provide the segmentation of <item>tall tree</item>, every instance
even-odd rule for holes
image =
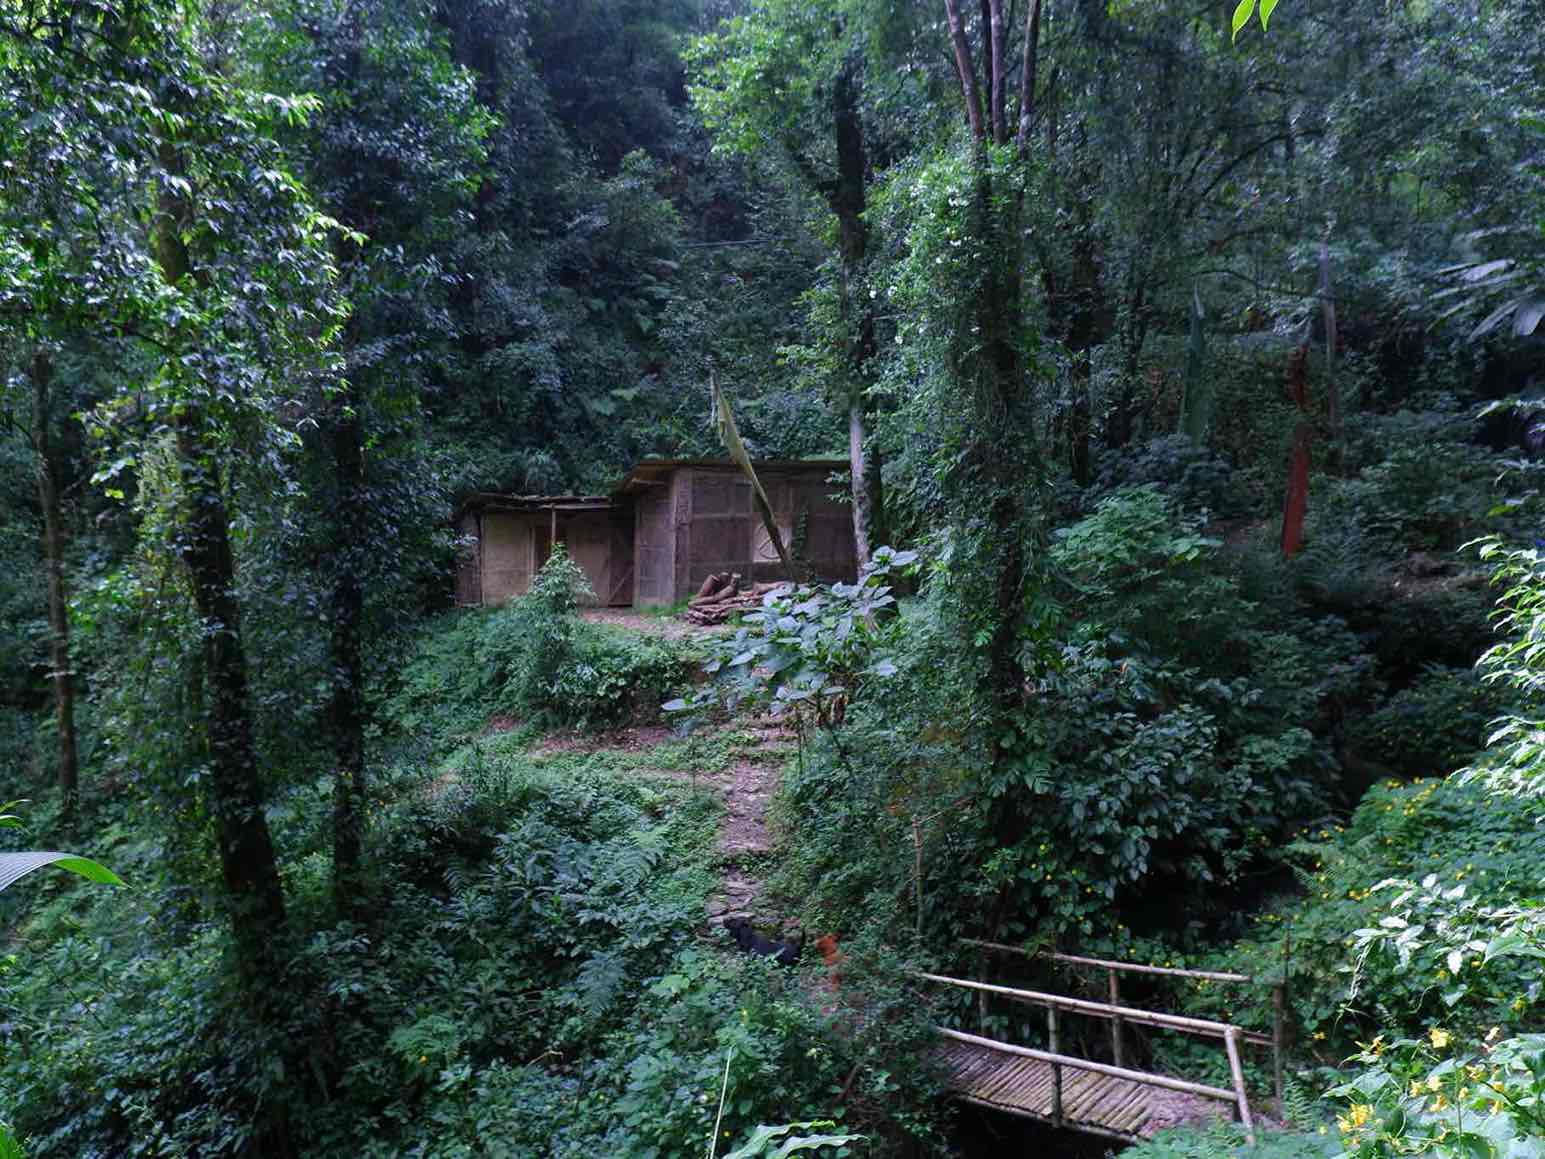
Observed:
[[[326,94],[300,139],[309,186],[320,203],[349,230],[335,241],[341,291],[352,306],[340,335],[341,373],[323,385],[313,406],[318,430],[310,445],[322,467],[308,480],[316,526],[306,565],[330,573],[325,617],[329,642],[328,726],[334,762],[334,887],[339,909],[348,913],[359,904],[367,786],[364,646],[369,634],[368,603],[392,606],[413,577],[432,560],[429,541],[408,529],[437,522],[435,471],[425,458],[420,419],[428,376],[455,337],[446,324],[445,277],[459,215],[471,208],[491,117],[477,106],[473,75],[451,62],[447,44],[418,5],[390,0],[352,0],[340,9],[325,4],[298,10],[292,18],[310,41],[310,56],[287,52],[300,38],[282,36],[270,62],[277,82]]]
[[[877,126],[876,111],[864,92],[870,63],[866,47],[874,36],[863,7],[843,0],[765,0],[697,42],[692,58],[695,70],[694,99],[721,150],[758,158],[771,141],[779,164],[809,196],[817,197],[835,222],[834,289],[836,304],[829,331],[821,336],[832,352],[822,362],[828,392],[841,401],[847,420],[855,540],[861,564],[886,537],[879,448],[870,437],[874,404],[868,393],[875,380],[876,301],[867,290],[866,267],[869,256],[868,189],[873,177],[868,133]]]
[[[100,6],[87,13],[43,3],[0,11],[0,36],[7,80],[0,112],[0,138],[26,169],[17,178],[53,192],[50,200],[0,218],[0,302],[46,333],[75,324],[130,343],[153,370],[100,418],[136,445],[175,462],[175,519],[166,545],[185,565],[202,644],[207,765],[196,782],[207,798],[240,970],[250,983],[270,982],[283,951],[285,911],[254,742],[228,501],[230,480],[247,464],[278,462],[273,412],[284,384],[308,374],[331,329],[327,222],[315,215],[273,139],[277,124],[303,116],[306,104],[249,88],[196,11],[171,5]]]

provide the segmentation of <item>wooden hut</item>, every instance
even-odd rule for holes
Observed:
[[[457,602],[464,605],[497,604],[525,592],[556,541],[562,543],[586,575],[599,605],[669,605],[690,598],[709,574],[736,571],[750,581],[782,579],[781,563],[753,503],[750,484],[736,466],[724,460],[679,459],[641,461],[609,496],[520,496],[480,493],[468,497],[456,515],[465,547],[456,582]],[[820,579],[851,580],[857,569],[850,509],[828,477],[849,467],[846,460],[785,460],[755,464],[783,539]]]
[[[633,599],[632,514],[604,496],[517,496],[477,492],[463,503],[455,523],[465,545],[456,581],[457,603],[464,605],[495,605],[526,592],[535,574],[548,559],[554,543],[562,543],[586,577],[593,594],[583,602],[596,605],[629,605]]]

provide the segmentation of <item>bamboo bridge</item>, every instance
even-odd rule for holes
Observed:
[[[1254,1144],[1254,1124],[1244,1082],[1240,1047],[1247,1045],[1271,1048],[1276,1097],[1281,1100],[1283,1079],[1284,993],[1282,981],[1272,983],[1273,1031],[1269,1036],[1228,1023],[1122,1005],[1119,976],[1126,973],[1202,979],[1225,984],[1256,984],[1258,979],[1245,975],[1154,966],[1051,952],[1039,952],[966,938],[965,943],[986,952],[1017,953],[1107,974],[1108,1002],[925,973],[919,976],[932,983],[976,992],[980,1022],[986,1023],[989,996],[1046,1009],[1048,1050],[1034,1049],[947,1027],[936,1028],[943,1041],[938,1049],[953,1097],[961,1102],[1042,1122],[1053,1126],[1130,1142],[1144,1140],[1156,1127],[1157,1113],[1168,1091],[1219,1102],[1230,1108]],[[1219,1087],[1129,1066],[1125,1027],[1129,1025],[1163,1029],[1219,1041],[1227,1057],[1232,1087]],[[1111,1062],[1097,1061],[1062,1051],[1064,1014],[1108,1021]]]

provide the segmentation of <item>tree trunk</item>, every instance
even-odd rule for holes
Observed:
[[[956,63],[972,137],[979,140],[983,135],[983,123],[980,97],[969,45],[966,36],[957,0],[944,0]]]
[[[360,893],[360,872],[367,779],[364,752],[363,675],[361,657],[361,634],[364,594],[360,573],[363,530],[365,523],[363,442],[361,420],[351,392],[347,390],[335,401],[337,412],[332,431],[332,448],[338,488],[338,556],[332,594],[331,651],[332,689],[328,713],[335,759],[333,816],[334,844],[333,884],[335,905],[345,915],[357,909]]]
[[[1311,463],[1312,424],[1300,422],[1294,432],[1281,535],[1281,549],[1285,558],[1291,559],[1301,549],[1306,515]]]
[[[1285,500],[1281,541],[1281,549],[1285,558],[1292,558],[1302,546],[1310,480],[1313,428],[1310,418],[1307,384],[1308,344],[1299,345],[1290,357],[1288,367],[1288,391],[1301,416],[1294,432]]]
[[[58,738],[58,760],[57,779],[62,799],[62,820],[67,827],[74,822],[79,794],[77,742],[74,719],[74,693],[70,657],[69,625],[63,565],[63,533],[58,466],[50,438],[49,425],[51,406],[52,363],[48,352],[40,347],[33,356],[30,375],[33,388],[32,439],[36,461],[36,480],[44,527],[42,543],[46,574],[50,654],[50,677],[53,690]]]
[[[1001,145],[1007,143],[1006,100],[1006,75],[1007,29],[1001,0],[986,0],[989,11],[989,28],[983,32],[990,32],[991,101],[991,120],[994,143]]]
[[[874,311],[868,297],[856,291],[867,255],[868,228],[865,222],[867,161],[859,102],[862,57],[850,52],[833,86],[832,110],[837,160],[837,180],[830,190],[827,201],[838,222],[841,310],[847,347],[844,356],[844,376],[849,405],[849,441],[854,533],[858,566],[866,565],[876,543],[878,487],[866,462],[867,419],[864,390],[875,345]]]
[[[1033,0],[1028,9],[1022,67],[1019,109],[1019,120],[1016,141],[1018,150],[1022,158],[1028,154],[1034,111],[1034,96],[1041,15],[1041,0]]]
[[[855,396],[849,406],[849,444],[854,533],[857,561],[860,570],[868,564],[872,553],[871,530],[869,518],[873,503],[868,488],[868,475],[864,447],[866,434],[863,407],[859,397]]]

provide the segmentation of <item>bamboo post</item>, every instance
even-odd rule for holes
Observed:
[[[1272,991],[1273,1019],[1272,1042],[1272,1053],[1275,1094],[1280,1106],[1284,1098],[1284,1079],[1283,1052],[1285,1032],[1285,980],[1274,984]]]
[[[1114,1065],[1124,1066],[1123,1029],[1123,1022],[1120,1015],[1114,1015],[1111,1021],[1111,1036]],[[1120,1003],[1118,975],[1116,969],[1108,969],[1108,978],[1109,998],[1112,1006],[1119,1007]]]
[[[1052,1061],[1053,1080],[1052,1093],[1052,1116],[1054,1125],[1060,1129],[1063,1125],[1062,1074],[1060,1063]],[[1060,1042],[1057,1006],[1047,1006],[1048,1020],[1049,1049],[1052,1054],[1060,1054]]]
[[[983,1034],[987,1033],[988,1002],[986,991],[977,991],[978,1017],[978,1025]],[[984,950],[979,952],[979,971],[984,978],[987,973],[988,965],[987,952]]]
[[[1245,1128],[1248,1142],[1252,1147],[1255,1143],[1255,1137],[1252,1118],[1245,1091],[1243,1075],[1238,1046],[1238,1028],[1230,1025],[1225,1033],[1225,1044],[1236,1096],[1238,1110],[1241,1121]]]
[[[921,881],[923,868],[923,847],[920,822],[915,817],[911,820],[914,845],[914,890],[916,909],[915,923],[917,936],[921,939],[923,922],[923,902]]]

